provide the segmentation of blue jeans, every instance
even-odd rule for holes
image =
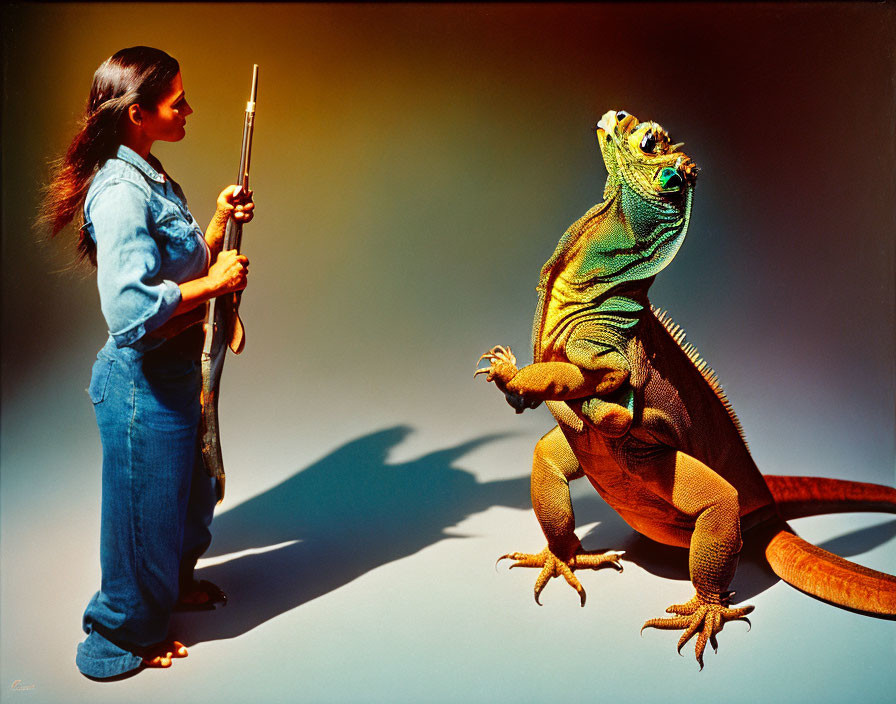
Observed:
[[[100,560],[102,572],[101,588],[88,603],[82,621],[87,637],[78,647],[76,663],[81,673],[98,678],[108,678],[140,667],[143,649],[166,639],[170,617],[181,587],[191,584],[196,561],[211,543],[209,528],[216,501],[214,481],[204,470],[198,444],[200,369],[198,362],[171,353],[165,346],[145,353],[132,347],[116,348],[111,339],[97,355],[88,392],[95,409],[103,450]]]

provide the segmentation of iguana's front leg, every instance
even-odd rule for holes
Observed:
[[[700,461],[684,453],[669,449],[665,458],[654,455],[654,478],[645,473],[644,478],[677,509],[686,515],[696,517],[689,552],[690,577],[696,593],[687,603],[669,606],[666,611],[675,617],[649,619],[642,628],[680,629],[685,630],[678,643],[679,650],[697,633],[696,656],[702,670],[704,653],[707,642],[717,647],[715,636],[722,628],[725,621],[742,619],[753,610],[752,606],[728,608],[730,593],[726,590],[734,575],[741,546],[738,492],[723,478]],[[664,478],[672,476],[671,483]]]
[[[573,572],[577,569],[589,568],[593,570],[607,563],[622,572],[619,558],[623,553],[619,551],[610,551],[603,553],[584,551],[575,533],[575,521],[569,488],[569,481],[584,476],[579,463],[559,427],[555,427],[539,441],[535,448],[531,481],[531,493],[533,508],[548,542],[547,546],[538,554],[532,554],[515,552],[504,555],[498,560],[508,558],[516,561],[511,567],[539,567],[541,571],[536,581],[534,592],[536,602],[540,604],[539,597],[547,582],[553,577],[562,576],[577,591],[584,607],[586,597],[585,590]]]
[[[581,368],[572,363],[555,361],[534,363],[519,369],[516,365],[516,359],[509,348],[497,346],[480,357],[480,361],[486,359],[491,363],[488,368],[477,369],[474,375],[487,374],[487,381],[493,382],[505,395],[509,404],[520,413],[526,408],[534,408],[544,401],[565,401],[610,394],[618,390],[628,380],[629,372],[620,356],[606,358],[592,368]]]

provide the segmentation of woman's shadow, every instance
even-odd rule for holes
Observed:
[[[400,425],[370,434],[349,442],[275,486],[215,518],[212,526],[213,542],[205,557],[220,556],[251,549],[258,551],[196,571],[196,579],[207,579],[221,586],[228,593],[228,605],[214,614],[175,613],[175,630],[186,644],[235,637],[281,614],[348,583],[376,567],[410,555],[441,540],[460,536],[445,531],[470,515],[496,505],[525,509],[530,507],[528,476],[480,483],[472,473],[453,466],[463,455],[503,435],[485,436],[402,463],[386,463],[388,453],[412,431]],[[259,548],[278,546],[262,553]]]

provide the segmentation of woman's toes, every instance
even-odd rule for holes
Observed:
[[[166,668],[171,666],[172,662],[171,657],[163,656],[159,655],[151,659],[143,659],[147,666],[154,667],[159,667]]]

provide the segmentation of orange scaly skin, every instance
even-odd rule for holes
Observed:
[[[610,111],[603,116],[596,133],[609,174],[603,200],[569,228],[540,274],[538,306],[533,327],[533,364],[518,369],[512,351],[498,346],[482,356],[490,365],[477,371],[495,383],[518,413],[546,402],[559,424],[535,445],[531,485],[533,506],[548,543],[539,554],[509,553],[514,565],[541,568],[535,587],[536,602],[549,578],[562,575],[585,602],[585,592],[574,571],[608,564],[621,571],[620,552],[594,553],[584,551],[576,535],[568,482],[584,476],[634,530],[660,543],[689,548],[689,568],[695,596],[666,610],[672,617],[648,619],[644,627],[683,630],[678,649],[697,634],[695,653],[702,670],[706,643],[713,644],[725,621],[743,619],[754,607],[730,608],[728,587],[736,570],[742,531],[753,530],[766,542],[766,557],[778,577],[813,595],[862,612],[896,615],[896,578],[848,562],[799,539],[782,519],[832,511],[880,510],[896,512],[896,489],[847,481],[790,477],[763,477],[750,456],[739,423],[716,378],[673,322],[650,306],[646,295],[655,276],[672,261],[686,234],[697,171],[693,163],[655,122],[640,123],[628,113]]]

